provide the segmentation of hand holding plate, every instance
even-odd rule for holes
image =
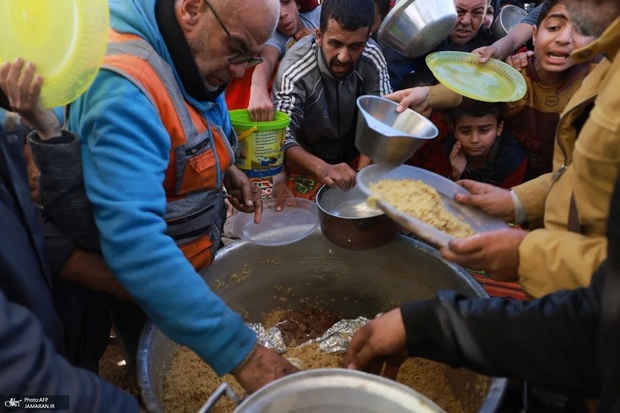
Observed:
[[[405,109],[410,108],[416,112],[420,113],[427,109],[427,103],[429,92],[429,87],[416,87],[402,90],[383,96],[383,97],[398,103],[397,112],[403,112]]]
[[[514,222],[515,216],[515,210],[513,201],[509,191],[492,185],[470,180],[463,180],[456,182],[461,186],[469,191],[471,194],[459,193],[455,194],[454,199],[461,204],[473,206],[478,208],[487,214],[501,218],[506,222]]]
[[[489,277],[497,281],[514,281],[518,279],[519,259],[519,247],[528,232],[520,229],[510,228],[480,233],[468,238],[450,241],[447,246],[440,250],[443,257],[464,267],[474,270],[485,271]]]

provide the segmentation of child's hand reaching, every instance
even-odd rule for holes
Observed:
[[[462,146],[460,142],[456,142],[451,152],[449,157],[452,170],[450,177],[454,182],[460,179],[467,165],[467,159],[462,149]]]

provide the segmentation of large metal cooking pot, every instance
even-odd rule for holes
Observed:
[[[372,317],[377,313],[391,309],[406,301],[431,299],[439,289],[452,289],[469,296],[486,297],[485,291],[463,268],[442,259],[436,250],[420,242],[401,236],[381,247],[366,251],[358,251],[341,248],[329,242],[318,230],[303,240],[286,246],[266,247],[244,242],[233,243],[218,252],[213,264],[202,273],[207,283],[232,309],[245,315],[249,322],[261,322],[264,315],[278,309],[301,309],[307,305],[300,301],[321,303],[323,309],[345,318],[352,318],[362,315]],[[151,413],[162,413],[163,386],[166,373],[170,367],[177,346],[150,323],[143,332],[139,346],[138,363],[139,384],[145,405]],[[455,393],[468,412],[495,411],[499,405],[506,385],[506,379],[491,379],[463,369],[446,368],[446,376]]]
[[[316,201],[319,213],[319,220],[322,232],[329,240],[339,246],[350,249],[361,250],[376,248],[385,244],[394,238],[399,230],[399,226],[384,214],[382,210],[367,204],[367,197],[357,186],[346,192],[336,187],[332,188],[325,185],[318,190]]]
[[[454,0],[399,0],[383,21],[378,31],[378,39],[380,44],[391,47],[407,57],[414,58],[428,53],[448,37],[454,28],[458,18],[455,6]]]

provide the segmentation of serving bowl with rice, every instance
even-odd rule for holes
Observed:
[[[432,172],[416,167],[405,165],[394,167],[376,164],[362,169],[357,176],[357,184],[360,190],[368,196],[371,203],[375,204],[400,225],[431,245],[442,247],[448,244],[453,239],[471,236],[477,233],[507,228],[507,224],[498,218],[490,216],[476,208],[458,203],[454,198],[457,193],[468,194],[467,190],[446,178]]]

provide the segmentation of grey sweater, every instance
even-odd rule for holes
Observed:
[[[74,241],[77,246],[90,251],[99,251],[99,240],[97,228],[94,220],[93,209],[86,195],[83,179],[79,138],[69,132],[63,131],[62,136],[45,140],[41,140],[35,131],[28,136],[28,141],[35,164],[40,172],[38,183],[42,206],[45,212],[52,221],[63,233]]]
[[[357,153],[354,145],[355,127],[357,116],[356,98],[362,95],[383,95],[391,92],[387,65],[380,48],[373,40],[369,40],[361,56],[353,70],[342,79],[335,78],[329,71],[317,44],[315,35],[304,37],[286,53],[280,64],[273,88],[275,109],[289,115],[291,122],[286,132],[285,149],[300,145],[307,151],[329,163],[349,162]]]

